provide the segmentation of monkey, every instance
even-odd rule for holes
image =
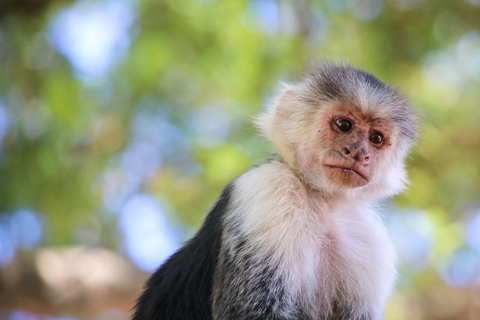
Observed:
[[[414,108],[404,95],[369,73],[346,64],[325,63],[316,66],[298,82],[281,86],[278,94],[254,122],[273,147],[274,155],[266,161],[252,168],[229,182],[196,235],[166,261],[150,278],[136,305],[133,320],[193,319],[240,320],[378,320],[383,317],[385,306],[394,285],[396,273],[396,255],[385,226],[376,210],[377,203],[404,190],[408,182],[404,159],[418,138],[418,118]]]

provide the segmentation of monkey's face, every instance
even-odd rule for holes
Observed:
[[[380,118],[372,115],[364,115],[352,108],[346,108],[351,111],[347,111],[341,108],[333,108],[329,115],[323,119],[326,123],[322,126],[325,130],[327,151],[322,163],[326,177],[334,183],[349,187],[359,187],[364,186],[371,182],[378,170],[379,163],[385,157],[387,150],[391,145],[391,129],[389,125]]]
[[[393,195],[403,190],[408,179],[405,169],[404,160],[410,148],[415,142],[417,135],[417,118],[414,110],[404,96],[372,75],[360,70],[346,66],[327,66],[315,70],[300,83],[284,86],[281,93],[269,108],[256,119],[256,123],[274,146],[275,150],[286,164],[311,188],[330,196],[343,195],[351,199],[358,198],[373,200]]]
[[[323,176],[323,180],[337,187],[346,188],[357,188],[369,185],[382,171],[382,164],[388,161],[392,140],[393,129],[388,122],[373,114],[366,115],[351,106],[336,105],[332,107],[326,112],[320,115],[315,129],[316,133],[309,139],[307,144],[301,146],[298,161],[302,171],[307,173],[310,177],[314,175]]]

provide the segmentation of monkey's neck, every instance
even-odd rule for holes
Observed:
[[[313,195],[316,197],[324,197],[322,198],[330,197],[326,191],[320,188],[310,181],[301,171],[298,166],[297,162],[294,160],[287,161],[286,159],[277,153],[274,153],[270,159],[280,162],[284,165],[291,171],[295,174],[295,175],[301,182],[305,188],[308,193]]]

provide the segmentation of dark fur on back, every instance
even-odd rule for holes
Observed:
[[[147,282],[145,291],[137,302],[135,315],[132,320],[207,320],[212,319],[211,301],[211,295],[213,283],[213,276],[220,247],[221,235],[221,225],[222,215],[227,209],[232,190],[231,183],[224,190],[221,196],[207,217],[201,229],[186,245],[171,257],[155,272]]]

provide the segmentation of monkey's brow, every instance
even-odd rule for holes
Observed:
[[[335,109],[333,110],[337,109],[336,111],[346,114],[352,117],[353,118],[359,118],[367,122],[372,123],[381,124],[388,123],[389,121],[383,117],[379,116],[373,111],[366,112],[361,110],[359,106],[354,106],[353,109],[357,112],[352,112],[352,107],[344,104],[340,104],[342,105],[337,105]]]
[[[372,124],[385,124],[389,122],[388,120],[384,118],[377,115],[365,115],[363,119],[368,122]]]

